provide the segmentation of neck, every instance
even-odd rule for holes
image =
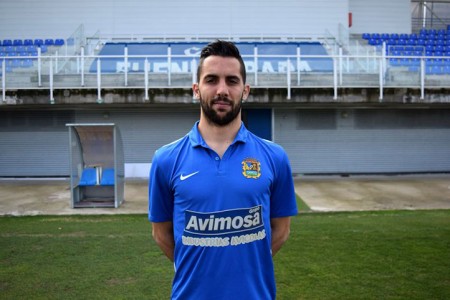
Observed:
[[[228,147],[234,140],[241,126],[241,115],[239,114],[233,121],[228,124],[224,126],[219,126],[212,123],[208,120],[202,115],[199,123],[198,128],[203,138],[210,148],[214,150],[221,158]]]

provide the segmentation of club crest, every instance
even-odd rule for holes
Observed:
[[[257,179],[260,177],[261,173],[261,169],[260,162],[257,160],[252,158],[248,158],[242,161],[242,168],[244,177],[249,178]]]

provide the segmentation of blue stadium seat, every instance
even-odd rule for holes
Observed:
[[[408,71],[417,73],[420,69],[420,67],[418,66],[412,65],[414,66],[409,66]]]
[[[397,40],[395,39],[391,39],[393,38],[390,39],[387,41],[386,42],[387,45],[397,45]]]
[[[449,74],[450,76],[450,65],[446,65],[445,67],[444,65],[444,70],[442,71],[446,74]]]
[[[5,46],[11,46],[13,45],[12,40],[8,39],[7,39],[3,40],[3,41],[2,45]]]
[[[397,58],[390,58],[389,61],[390,65],[393,66],[399,66],[400,64],[400,60]]]
[[[59,46],[63,46],[64,44],[64,39],[55,39],[54,44],[54,45]]]
[[[381,44],[381,40],[379,39],[375,39],[371,38],[370,40],[369,38],[369,45],[370,45],[374,46],[379,45]]]
[[[399,39],[407,40],[409,38],[407,34],[400,34],[399,37]]]
[[[41,45],[39,48],[41,49],[41,53],[46,53],[48,51],[48,47],[45,45]]]
[[[371,35],[371,39],[381,39],[381,35],[378,33],[372,33]]]
[[[428,45],[425,47],[425,51],[428,52],[433,52],[434,50],[434,46],[432,45]]]
[[[362,35],[362,39],[369,40],[370,38],[370,34],[368,33],[363,33]]]
[[[39,46],[44,44],[44,41],[41,39],[35,39],[34,41],[34,45]]]
[[[425,39],[419,38],[416,43],[416,45],[423,45],[421,46],[425,45]]]
[[[20,39],[14,39],[13,42],[13,46],[19,46],[23,45],[23,41]]]
[[[52,39],[45,39],[44,44],[45,45],[49,46],[54,45],[54,40]]]
[[[10,66],[13,68],[19,68],[21,65],[21,60],[17,59],[11,59],[13,60],[9,60]]]
[[[103,172],[100,185],[113,185],[115,184],[114,177],[114,169],[110,168],[112,169],[104,169]]]
[[[390,39],[398,39],[399,37],[400,36],[396,33],[394,33],[390,35]]]
[[[426,69],[426,73],[429,74],[436,75],[440,75],[444,74],[442,67],[438,65],[435,65],[431,66],[432,67]]]
[[[22,62],[22,67],[25,68],[29,68],[33,66],[33,62],[32,59],[24,59]]]
[[[33,45],[33,40],[31,39],[25,39],[23,43],[25,45],[23,46],[28,46]]]
[[[97,170],[94,168],[85,168],[82,173],[81,178],[79,184],[81,186],[92,186],[97,184]]]
[[[388,40],[390,37],[391,36],[387,33],[382,33],[381,35],[381,39],[386,40]]]
[[[24,46],[16,46],[15,49],[16,52],[22,52],[26,51],[26,47]]]

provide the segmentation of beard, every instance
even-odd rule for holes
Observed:
[[[241,110],[242,104],[242,100],[240,100],[233,107],[233,101],[225,97],[216,97],[212,99],[209,103],[200,96],[200,102],[202,110],[208,122],[216,125],[221,127],[227,125],[237,118]],[[219,115],[218,111],[214,110],[213,105],[219,101],[226,102],[231,105],[231,110],[224,115]]]

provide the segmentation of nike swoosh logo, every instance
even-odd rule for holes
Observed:
[[[199,174],[199,171],[195,171],[197,172],[194,172],[190,174],[184,176],[182,173],[180,176],[180,180],[184,181],[185,180],[197,174],[198,172]]]

